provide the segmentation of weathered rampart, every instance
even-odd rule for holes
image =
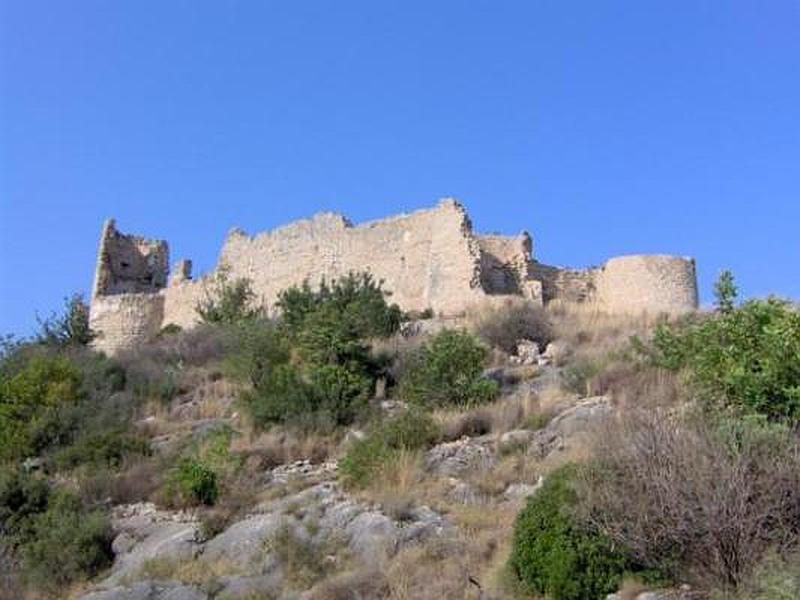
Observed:
[[[270,311],[282,290],[306,281],[313,285],[356,271],[370,271],[392,293],[391,300],[410,312],[431,309],[439,315],[461,314],[470,304],[521,295],[541,304],[555,299],[596,304],[599,309],[611,312],[627,311],[680,312],[693,309],[698,305],[693,260],[666,256],[634,256],[610,260],[604,267],[581,271],[544,265],[532,259],[532,241],[526,231],[517,236],[475,235],[465,209],[456,201],[446,198],[435,207],[354,226],[341,215],[325,213],[250,237],[238,228],[230,232],[221,251],[217,268],[225,267],[231,277],[248,277],[259,300]],[[167,323],[190,327],[197,319],[195,307],[204,296],[212,273],[193,281],[190,261],[178,261],[169,274],[169,251],[166,242],[122,234],[116,230],[113,219],[103,226],[92,297],[91,325],[100,335],[95,344],[110,353],[154,336]]]

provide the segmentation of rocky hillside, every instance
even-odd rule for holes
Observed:
[[[774,299],[736,304],[732,280],[720,280],[718,310],[672,322],[662,318],[622,318],[552,304],[545,312],[522,302],[476,310],[457,320],[401,314],[369,276],[355,275],[320,289],[294,288],[281,294],[281,317],[267,320],[255,306],[247,280],[225,281],[198,309],[205,323],[191,330],[166,329],[155,341],[111,358],[93,351],[82,305],[77,297],[32,340],[6,341],[0,365],[0,520],[1,598],[80,598],[86,600],[528,598],[581,599],[800,598],[800,449],[796,425],[800,410],[800,314],[794,305]]]

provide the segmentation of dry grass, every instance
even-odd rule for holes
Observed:
[[[233,437],[229,452],[239,455],[254,468],[268,469],[279,465],[307,459],[314,463],[323,462],[335,453],[339,443],[338,437],[333,435],[325,435],[313,433],[303,434],[283,430],[276,429],[264,432],[249,431],[242,435]]]
[[[452,441],[465,436],[475,436],[490,433],[498,434],[521,428],[539,428],[552,414],[553,407],[558,403],[564,403],[569,397],[564,391],[556,390],[547,392],[547,396],[543,397],[523,388],[510,395],[502,397],[494,402],[468,410],[446,409],[437,410],[433,416],[440,428],[443,441]]]
[[[392,600],[438,600],[442,598],[481,598],[478,588],[470,582],[470,578],[480,581],[481,569],[477,549],[474,545],[447,543],[443,541],[430,542],[407,546],[398,553],[384,571],[389,589],[388,597]]]
[[[303,533],[288,523],[278,529],[265,544],[265,550],[277,557],[283,569],[285,582],[293,589],[304,590],[311,588],[314,584],[339,570],[347,568],[350,564],[350,556],[343,539],[336,536],[314,542],[308,533]]]
[[[422,501],[430,482],[426,480],[422,452],[414,450],[399,450],[384,464],[379,472],[360,493],[361,497],[380,504],[388,515],[402,521],[404,516],[411,507]]]
[[[635,600],[638,596],[652,587],[651,585],[650,587],[637,580],[628,578],[623,581],[617,594],[619,600]]]
[[[632,336],[647,337],[657,323],[664,320],[666,316],[643,313],[636,315],[616,315],[600,311],[592,307],[579,304],[551,301],[545,310],[553,325],[554,332],[558,340],[565,343],[575,355],[591,357],[603,356],[624,347]]]
[[[202,586],[211,584],[220,577],[228,575],[239,575],[247,573],[242,565],[228,559],[205,560],[201,558],[182,560],[164,557],[147,559],[139,570],[124,580],[126,585],[136,581],[149,580],[173,580]]]
[[[466,477],[466,481],[473,485],[485,498],[499,498],[511,483],[519,483],[536,484],[543,470],[540,462],[522,452],[517,452],[504,457],[493,467],[487,470],[470,474]]]
[[[580,398],[575,394],[570,392],[559,385],[552,385],[546,387],[537,394],[538,406],[539,411],[546,414],[554,414],[560,412],[573,405]]]
[[[387,580],[383,573],[376,569],[366,568],[360,570],[346,571],[327,579],[316,586],[311,590],[309,600],[367,600],[389,598],[391,591]]]

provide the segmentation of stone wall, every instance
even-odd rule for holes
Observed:
[[[695,261],[691,258],[662,255],[631,255],[610,259],[595,275],[597,291],[596,300],[598,307],[602,310],[618,313],[651,312],[683,313],[696,309],[698,304]]]
[[[230,233],[221,252],[220,263],[229,266],[231,277],[246,277],[252,281],[254,290],[267,306],[273,305],[280,291],[307,280],[313,285],[323,279],[330,280],[345,275],[349,272],[366,270],[384,281],[384,287],[392,292],[391,300],[406,309],[419,311],[430,308],[439,313],[451,313],[463,310],[464,302],[482,295],[483,291],[480,287],[480,249],[471,231],[471,225],[463,207],[451,200],[444,200],[436,208],[353,226],[340,215],[325,213],[250,238],[238,229]]]
[[[153,338],[160,330],[164,321],[164,296],[159,293],[124,293],[115,295],[99,296],[92,298],[90,317],[90,327],[99,334],[94,344],[97,349],[112,353],[126,349]]]
[[[481,302],[501,302],[510,296],[521,296],[540,304],[558,300],[591,304],[607,312],[680,312],[697,308],[697,291],[693,260],[668,256],[634,256],[612,259],[601,268],[578,270],[543,265],[532,257],[532,240],[526,232],[516,236],[476,235],[462,205],[448,198],[435,207],[354,226],[341,215],[325,213],[250,237],[238,228],[230,232],[221,251],[218,267],[228,269],[230,278],[248,277],[260,303],[271,311],[281,290],[308,281],[312,286],[356,271],[370,271],[392,293],[390,300],[408,311],[431,310],[446,317],[462,314],[470,305]],[[209,288],[217,270],[198,280],[191,279],[191,261],[178,261],[168,279],[168,248],[166,242],[118,233],[112,219],[103,225],[92,298],[91,325],[100,334],[96,346],[111,353],[155,335],[167,323],[188,327],[197,321],[196,307]]]
[[[487,235],[476,235],[481,252],[481,285],[487,294],[522,294],[522,285],[528,278],[528,268],[531,258],[531,250],[532,242],[530,236],[526,231],[517,236]]]
[[[556,299],[567,302],[581,303],[594,301],[596,296],[596,269],[577,270],[546,265],[537,261],[531,261],[529,268],[530,277],[541,282],[543,303],[547,303]]]

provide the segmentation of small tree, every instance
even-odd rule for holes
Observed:
[[[733,408],[740,411],[764,414],[773,419],[800,420],[800,310],[792,303],[775,298],[763,300],[751,300],[733,309],[704,318],[691,318],[675,325],[663,324],[656,329],[651,349],[644,349],[656,366],[685,373],[698,395],[712,406]]]
[[[67,346],[84,346],[89,344],[96,336],[95,332],[90,328],[89,319],[89,307],[81,294],[76,293],[64,300],[64,309],[61,315],[53,314],[47,319],[39,319],[40,330],[35,339],[40,343],[62,347]]]
[[[229,268],[223,267],[216,272],[210,288],[206,286],[204,298],[196,305],[195,309],[203,322],[219,324],[237,324],[255,319],[263,312],[255,303],[256,296],[252,288],[251,280],[244,278],[229,279]]]
[[[714,294],[716,301],[717,310],[724,314],[728,314],[734,309],[738,291],[734,281],[734,277],[731,271],[726,269],[722,271],[714,285]]]
[[[398,306],[387,302],[390,293],[382,289],[382,281],[376,281],[370,273],[350,273],[339,279],[335,279],[329,283],[323,280],[317,290],[312,290],[308,283],[287,289],[280,294],[277,306],[281,313],[281,317],[292,335],[301,337],[310,330],[329,330],[319,339],[308,339],[307,344],[313,352],[331,343],[347,345],[351,340],[388,337],[399,329],[402,313]]]
[[[445,330],[438,334],[420,348],[404,358],[405,364],[400,377],[400,394],[403,399],[415,404],[433,407],[454,405],[463,407],[492,400],[498,392],[497,382],[481,376],[488,356],[488,349],[474,337],[465,331],[453,330]]]

